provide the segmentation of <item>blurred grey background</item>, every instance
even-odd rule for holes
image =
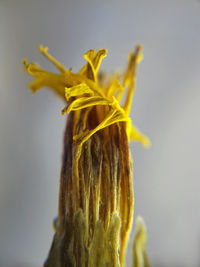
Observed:
[[[64,104],[48,90],[43,90],[34,95],[25,87],[31,78],[22,72],[21,61],[24,56],[30,61],[36,61],[49,70],[55,69],[38,53],[38,44],[49,45],[49,51],[67,67],[77,70],[85,63],[82,54],[90,48],[98,49],[104,47],[108,49],[108,56],[103,62],[101,68],[110,72],[116,69],[125,70],[128,52],[138,43],[142,43],[144,48],[144,59],[138,69],[136,94],[133,102],[132,115],[133,122],[151,138],[152,148],[146,151],[138,144],[130,144],[134,161],[135,209],[135,216],[142,215],[147,225],[149,254],[153,266],[193,267],[200,266],[200,165],[199,161],[200,143],[200,89],[200,1],[155,1],[88,1],[64,0],[50,1],[46,0],[22,1],[0,0],[0,267],[29,267],[41,266],[47,255],[53,235],[52,222],[57,213],[58,183],[61,164],[62,140],[66,117],[59,115]]]

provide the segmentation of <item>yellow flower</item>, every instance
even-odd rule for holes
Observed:
[[[131,121],[129,117],[132,99],[135,87],[135,77],[137,64],[139,63],[142,58],[141,50],[141,46],[137,46],[135,53],[130,53],[128,65],[122,83],[114,76],[110,80],[106,86],[99,86],[97,74],[102,60],[106,55],[107,51],[106,49],[101,49],[96,52],[94,50],[90,50],[82,56],[88,61],[78,73],[74,73],[70,70],[68,70],[64,67],[48,53],[48,48],[46,47],[40,46],[40,52],[48,58],[57,67],[61,74],[50,73],[42,69],[36,64],[29,64],[24,58],[24,64],[26,71],[36,79],[27,86],[31,88],[32,92],[35,92],[43,87],[48,87],[52,89],[67,102],[67,106],[62,110],[62,114],[95,106],[106,106],[107,110],[105,117],[101,108],[99,110],[99,125],[93,129],[82,133],[78,136],[74,136],[74,140],[77,140],[81,146],[90,136],[91,136],[96,132],[112,124],[123,121],[127,121],[127,133],[129,140],[140,141],[147,148],[150,144],[148,138],[142,134],[140,132],[135,126],[131,125]],[[120,101],[127,86],[128,93],[124,105],[120,107]],[[83,123],[86,124],[87,117],[85,115]]]
[[[30,64],[24,59],[25,70],[35,79],[28,85],[34,93],[42,87],[49,87],[65,101],[66,105],[60,113],[64,114],[69,113],[64,139],[64,147],[60,183],[58,218],[55,227],[55,234],[51,249],[45,266],[124,266],[126,245],[132,224],[134,204],[132,177],[132,167],[128,141],[140,141],[146,148],[150,144],[149,140],[133,125],[129,116],[135,87],[136,68],[142,57],[140,44],[134,52],[130,52],[127,69],[122,79],[117,75],[113,75],[106,80],[102,74],[98,77],[98,71],[102,60],[106,55],[106,49],[90,50],[83,55],[87,62],[78,73],[74,73],[64,67],[48,53],[47,47],[40,46],[41,53],[51,61],[60,70],[58,74],[48,72],[42,69],[36,64]],[[123,106],[120,103],[125,90],[128,90]]]

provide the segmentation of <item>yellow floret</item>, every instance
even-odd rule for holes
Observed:
[[[32,82],[28,84],[33,93],[44,87],[49,87],[67,102],[67,106],[62,110],[62,114],[84,109],[88,109],[95,106],[108,106],[108,111],[103,118],[103,114],[99,114],[101,120],[96,128],[89,131],[87,130],[77,136],[74,136],[74,140],[78,140],[81,145],[96,132],[115,123],[118,123],[123,121],[127,122],[127,133],[129,140],[138,141],[147,148],[150,144],[148,138],[141,133],[136,127],[132,125],[129,117],[133,95],[135,88],[135,83],[136,69],[138,64],[142,58],[141,47],[139,44],[134,52],[130,52],[127,68],[122,83],[113,75],[108,86],[100,86],[98,79],[98,71],[102,60],[107,54],[107,49],[101,49],[96,52],[94,50],[90,50],[83,55],[87,62],[78,73],[74,73],[70,70],[68,70],[52,56],[48,52],[48,48],[43,46],[39,47],[41,53],[57,67],[60,73],[59,74],[48,72],[41,68],[36,64],[27,62],[26,59],[23,60],[25,69],[29,74],[35,78]],[[120,106],[120,101],[126,88],[127,88],[126,98],[123,106]],[[88,119],[86,115],[84,119]],[[84,125],[87,125],[84,120]]]

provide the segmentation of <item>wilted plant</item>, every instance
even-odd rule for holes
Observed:
[[[60,96],[67,104],[62,110],[62,114],[68,114],[67,123],[64,136],[63,158],[60,179],[60,185],[58,217],[54,224],[55,234],[48,258],[44,265],[50,267],[79,266],[125,266],[125,252],[130,231],[132,226],[134,206],[134,197],[132,175],[132,166],[129,147],[130,140],[141,142],[146,148],[149,144],[148,138],[140,133],[138,129],[132,124],[129,116],[132,98],[134,93],[136,68],[142,57],[141,46],[137,46],[135,52],[130,53],[128,65],[124,75],[115,74],[109,77],[104,74],[98,74],[100,63],[107,53],[106,49],[90,50],[83,55],[87,62],[78,73],[74,73],[64,67],[49,54],[46,47],[40,46],[40,50],[58,69],[60,73],[51,73],[42,69],[36,64],[30,64],[24,59],[25,70],[36,79],[28,85],[34,93],[42,87],[49,87]],[[133,266],[149,266],[146,250],[146,238],[145,229],[142,219],[137,219],[133,250]],[[123,106],[120,102],[125,90],[128,90]]]

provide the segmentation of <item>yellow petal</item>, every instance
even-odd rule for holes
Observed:
[[[150,147],[151,144],[147,136],[143,135],[134,125],[128,124],[127,127],[127,133],[129,137],[130,142],[131,141],[135,141],[140,142],[143,146],[147,148]]]
[[[87,131],[73,137],[73,140],[78,140],[78,142],[80,146],[86,141],[94,134],[98,131],[111,125],[115,123],[124,121],[128,121],[131,119],[119,110],[111,110],[104,119],[97,127],[90,131]]]
[[[105,98],[97,96],[92,96],[94,97],[82,97],[78,98],[71,103],[64,109],[63,108],[62,114],[65,113],[69,113],[71,111],[79,110],[85,108],[93,106],[102,105],[112,105],[112,102]]]
[[[117,96],[117,100],[119,97],[120,93],[123,93],[124,89],[120,82],[116,79],[112,79],[111,83],[107,90],[107,94],[106,92],[107,97],[111,97],[115,95],[116,92],[119,92]]]
[[[51,55],[48,52],[48,47],[47,47],[40,45],[39,48],[40,52],[59,69],[60,72],[63,73],[67,72],[67,69],[59,62]]]
[[[142,57],[141,52],[142,46],[140,45],[139,44],[136,48],[135,52],[131,52],[129,56],[129,59],[127,69],[124,76],[124,80],[123,83],[124,87],[127,86],[128,86],[128,90],[124,106],[124,109],[128,115],[130,114],[132,99],[134,94],[135,86],[136,72],[137,66],[140,61]]]
[[[34,93],[40,89],[44,87],[48,87],[50,88],[59,95],[63,98],[65,99],[65,87],[70,87],[75,85],[78,83],[80,83],[78,78],[69,71],[59,74],[49,72],[43,69],[38,65],[34,63],[28,63],[26,59],[23,59],[24,68],[29,74],[35,78],[32,82],[28,84],[28,86],[31,90]]]
[[[69,88],[67,86],[65,89],[65,95],[67,102],[72,97],[79,97],[84,95],[85,94],[89,95],[90,96],[94,95],[93,89],[92,91],[89,86],[88,87],[85,83],[81,83],[79,84]]]
[[[85,75],[92,80],[96,82],[97,82],[97,75],[102,59],[106,56],[107,52],[107,50],[105,49],[99,49],[95,54],[95,50],[90,50],[83,55],[83,57],[89,62],[81,69],[80,74]]]

